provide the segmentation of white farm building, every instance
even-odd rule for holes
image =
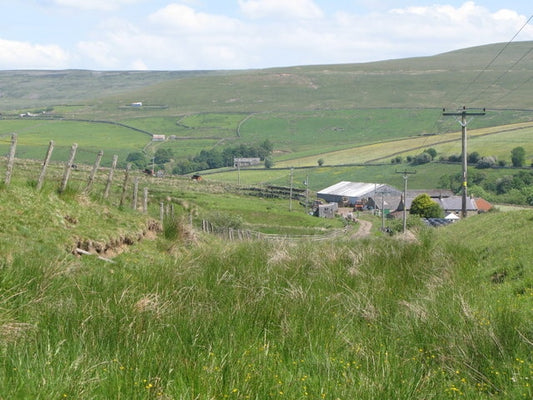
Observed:
[[[342,181],[338,183],[321,190],[317,192],[317,197],[327,202],[346,203],[350,206],[353,206],[357,203],[363,202],[365,203],[369,200],[375,201],[377,199],[381,199],[381,193],[385,192],[389,194],[396,194],[400,196],[401,192],[391,186],[383,184],[358,182]]]

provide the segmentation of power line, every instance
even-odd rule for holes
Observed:
[[[527,52],[522,55],[515,63],[504,72],[495,79],[495,80],[479,93],[477,97],[480,98],[489,88],[493,86],[512,70],[524,59],[532,52],[533,52],[533,47],[531,47]],[[474,98],[472,98],[470,102],[474,102]],[[510,94],[509,92],[506,96]]]
[[[456,98],[454,102],[455,103],[466,93],[469,91],[473,84],[477,82],[477,81],[487,70],[514,40],[528,24],[533,18],[533,13],[513,37],[507,42],[493,58],[477,75],[463,90]]]
[[[493,103],[495,104],[500,101],[504,98],[508,97],[510,95],[520,88],[522,88],[533,79],[533,76],[529,76],[528,78],[519,84],[517,85],[507,93],[504,94],[500,97],[494,100]]]

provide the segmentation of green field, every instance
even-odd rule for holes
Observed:
[[[415,156],[426,148],[434,147],[442,158],[459,153],[459,126],[453,117],[442,117],[442,108],[453,109],[464,104],[468,107],[487,107],[487,115],[470,120],[468,151],[493,156],[509,164],[511,149],[520,145],[526,150],[527,164],[531,163],[533,151],[530,128],[513,131],[511,125],[533,121],[530,79],[533,64],[521,56],[530,49],[531,42],[516,42],[502,49],[501,45],[489,45],[427,57],[359,64],[309,66],[242,71],[167,72],[15,71],[0,71],[0,80],[3,90],[0,100],[0,154],[7,154],[11,133],[18,133],[17,158],[43,159],[49,140],[56,142],[53,161],[66,161],[72,142],[80,145],[75,162],[91,164],[99,150],[104,150],[103,166],[109,165],[112,155],[117,153],[121,167],[129,153],[143,151],[148,161],[159,148],[172,150],[173,160],[164,167],[169,174],[176,163],[193,157],[202,151],[246,144],[256,144],[268,139],[274,146],[274,167],[315,167],[319,158],[330,168],[310,180],[315,189],[331,185],[341,176],[397,184],[399,179],[395,172],[379,172],[373,167],[348,167],[343,164],[388,163],[394,157]],[[245,184],[284,182],[287,171],[240,171]],[[437,167],[419,165],[416,186],[434,187]],[[235,173],[222,171],[209,179],[236,182]],[[152,144],[150,134],[165,134],[168,140]],[[38,113],[37,117],[17,117],[22,112]],[[493,61],[490,69],[479,74],[488,61]],[[143,107],[130,107],[133,101],[143,101]]]
[[[442,158],[459,152],[459,126],[453,118],[442,117],[442,107],[487,107],[487,115],[468,122],[469,151],[509,161],[511,149],[521,145],[526,150],[527,167],[479,169],[469,167],[469,177],[485,175],[492,182],[512,180],[511,173],[529,174],[533,151],[532,61],[525,58],[533,42],[516,42],[461,50],[435,56],[361,64],[330,65],[243,71],[140,72],[52,71],[0,71],[0,157],[8,152],[12,133],[19,135],[11,183],[0,182],[0,399],[149,399],[212,400],[317,399],[480,400],[533,398],[533,283],[532,210],[498,211],[475,215],[438,229],[427,228],[416,215],[408,216],[408,233],[388,235],[380,231],[381,219],[370,212],[359,213],[357,222],[312,217],[302,203],[271,194],[264,185],[289,186],[291,169],[294,188],[303,189],[305,180],[313,192],[342,180],[387,183],[401,189],[404,169],[417,172],[409,176],[409,189],[435,189],[441,177],[460,174],[461,163],[391,164],[391,158],[413,156],[432,146]],[[136,171],[117,170],[108,198],[103,198],[112,154],[117,154],[122,168],[129,153],[143,151],[150,160],[158,148],[172,148],[174,161],[194,157],[200,150],[265,141],[274,143],[274,168],[203,170],[201,182],[177,176],[152,177]],[[56,146],[43,188],[37,192],[35,183],[50,139]],[[80,145],[67,188],[59,194],[66,159],[72,143]],[[98,150],[104,150],[103,168],[98,169],[92,190],[87,190],[88,175]],[[139,204],[132,205],[132,182],[149,193],[146,214]],[[151,134],[166,134],[167,142],[151,142]],[[0,158],[0,176],[7,176],[5,157]],[[218,234],[203,231],[208,221]],[[142,100],[143,107],[129,106]]]
[[[176,219],[166,219],[158,235],[148,233],[149,220],[158,219],[158,198],[151,198],[148,216],[104,202],[73,189],[59,196],[50,183],[39,193],[19,178],[9,186],[0,186],[0,376],[0,397],[14,399],[37,398],[220,399],[312,398],[325,399],[458,399],[531,398],[533,292],[531,232],[532,211],[497,212],[471,217],[446,228],[413,230],[408,237],[375,234],[360,240],[351,239],[350,230],[333,240],[315,241],[297,238],[233,241],[202,233],[195,222],[215,210],[230,212],[239,208],[248,221],[274,227],[291,219],[282,203],[232,194],[220,185],[184,181],[173,187],[163,180],[151,182],[150,191],[175,204]],[[290,225],[310,228],[318,219],[294,212]],[[85,246],[96,254],[95,248],[110,246],[102,255],[72,255],[74,246]],[[187,220],[191,210],[194,222],[192,228]]]
[[[44,159],[49,143],[53,139],[55,146],[51,160],[58,161],[63,161],[67,159],[73,142],[79,145],[79,151],[76,158],[77,162],[92,164],[99,150],[104,150],[104,164],[109,163],[114,153],[124,160],[129,152],[137,151],[143,148],[151,140],[150,136],[121,126],[110,124],[70,121],[24,120],[0,120],[0,151],[7,153],[9,146],[11,133],[17,133],[17,158]]]

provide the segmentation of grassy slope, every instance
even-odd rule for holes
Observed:
[[[469,130],[531,120],[531,111],[495,110],[499,108],[532,109],[530,87],[531,63],[526,61],[513,65],[531,47],[531,42],[511,43],[486,72],[478,76],[479,72],[502,48],[501,44],[467,49],[429,57],[361,64],[292,67],[263,70],[185,73],[175,72],[119,72],[97,73],[85,71],[36,72],[6,71],[0,73],[5,108],[12,103],[27,107],[39,105],[53,107],[56,116],[117,121],[151,132],[178,136],[178,140],[146,147],[147,153],[152,154],[159,146],[171,148],[178,159],[195,155],[202,149],[244,142],[258,142],[267,138],[274,142],[276,166],[314,166],[320,157],[328,164],[362,162],[382,157],[385,162],[401,149],[403,155],[415,155],[419,147],[433,145],[433,137],[420,137],[420,134],[436,132],[456,138],[458,126],[454,119],[441,117],[441,106],[453,107],[460,105],[489,107],[487,116],[470,121]],[[149,144],[149,137],[138,132],[110,125],[51,121],[24,121],[2,120],[0,124],[0,151],[7,152],[10,132],[19,133],[18,154],[22,157],[43,158],[48,140],[53,139],[60,143],[53,157],[66,159],[70,142],[81,142],[78,162],[92,163],[97,150],[104,149],[104,165],[108,165],[112,154],[119,154],[121,161],[131,151],[140,150]],[[530,155],[532,151],[528,131],[491,136],[470,141],[469,150],[509,160],[511,148],[522,144]],[[457,143],[434,145],[443,156],[458,152]],[[248,183],[269,182],[271,173],[261,174],[257,171],[249,174]],[[434,187],[435,176],[424,167],[418,173],[426,175],[423,181]],[[141,99],[147,107],[134,109],[123,106]],[[331,175],[346,175],[342,167]],[[79,93],[82,87],[88,88],[86,96]],[[223,180],[227,174],[212,178]],[[335,182],[330,180],[317,189]],[[98,93],[98,100],[88,100]],[[275,175],[274,180],[285,179]]]
[[[30,188],[14,185],[0,189],[2,259],[0,263],[0,398],[186,398],[266,398],[451,399],[530,398],[533,394],[530,378],[532,374],[533,256],[529,240],[533,219],[532,211],[488,214],[467,219],[448,228],[421,232],[418,243],[383,237],[358,241],[343,239],[325,242],[255,242],[231,243],[200,235],[193,243],[163,238],[137,243],[109,264],[93,257],[78,258],[68,253],[74,236],[93,239],[117,237],[144,226],[145,217],[99,205],[75,195],[59,198],[52,190],[37,194]]]
[[[482,106],[490,108],[532,108],[527,83],[531,73],[531,64],[523,61],[513,66],[530,46],[530,42],[518,42],[508,47],[486,72],[478,77],[479,69],[486,65],[503,46],[499,45],[484,46],[428,57],[360,64],[313,66],[244,71],[197,72],[102,72],[80,71],[4,71],[0,73],[0,82],[3,88],[1,107],[9,111],[15,103],[27,109],[38,104],[54,108],[53,114],[68,118],[118,121],[154,133],[163,133],[184,138],[164,145],[172,148],[178,158],[196,154],[199,150],[234,142],[259,141],[269,137],[275,144],[279,161],[292,159],[294,165],[310,162],[298,160],[307,155],[313,157],[340,149],[427,133],[457,131],[457,125],[452,118],[440,118],[441,106],[453,107],[466,102],[469,107]],[[75,142],[81,136],[75,132],[91,131],[90,138],[107,152],[125,153],[131,148],[142,149],[149,140],[135,130],[129,133],[133,139],[126,144],[106,142],[106,138],[116,135],[112,126],[96,124],[89,127],[73,125],[70,139]],[[472,129],[531,119],[530,113],[511,111],[492,111],[485,117],[473,121]],[[38,150],[25,144],[26,128],[11,121],[1,121],[0,136],[14,131],[22,135],[20,148],[25,155],[37,156]],[[37,129],[54,133],[58,126],[39,120]],[[124,106],[141,99],[146,106],[141,109],[131,109]],[[240,138],[236,133],[238,127],[243,121]],[[50,140],[49,135],[40,135],[44,140]],[[64,133],[59,129],[58,134],[60,140]],[[67,108],[66,103],[75,104]],[[98,100],[90,100],[98,95]]]

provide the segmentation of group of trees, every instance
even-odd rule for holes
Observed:
[[[428,148],[421,153],[415,156],[408,155],[405,161],[413,165],[417,165],[429,163],[435,159],[437,155],[437,151],[433,148]],[[399,164],[403,162],[402,156],[397,156],[391,159],[391,164]]]
[[[494,156],[482,156],[477,152],[473,152],[467,154],[467,163],[470,165],[475,165],[478,169],[500,167],[504,167],[508,164],[506,160],[499,160]],[[429,148],[414,157],[410,155],[405,158],[407,162],[413,165],[419,165],[428,163],[436,159],[437,151],[433,148]],[[520,146],[511,150],[511,165],[514,167],[524,167],[526,164],[526,150]],[[462,155],[454,155],[446,156],[442,155],[439,161],[458,162],[462,162]],[[390,160],[392,164],[402,163],[404,159],[400,156],[397,156]]]
[[[469,194],[484,198],[489,201],[495,201],[505,203],[528,205],[533,205],[533,171],[521,171],[499,177],[489,175],[483,171],[479,171],[469,174]],[[462,173],[458,173],[453,175],[442,175],[439,179],[437,187],[449,189],[455,193],[461,192],[462,178]]]
[[[243,144],[231,147],[227,147],[221,150],[217,149],[207,150],[203,150],[195,156],[185,160],[181,160],[177,162],[172,171],[175,174],[185,174],[195,171],[232,166],[234,165],[234,158],[259,158],[264,161],[267,168],[272,166],[271,156],[273,149],[273,145],[268,139],[257,145],[249,145]]]
[[[140,169],[151,169],[153,165],[157,165],[158,168],[164,168],[164,165],[172,160],[174,155],[172,149],[158,148],[153,157],[147,157],[144,153],[140,152],[133,152],[128,154],[126,161],[132,164],[133,168]]]
[[[172,169],[172,173],[177,174],[184,174],[196,171],[231,166],[234,164],[234,158],[259,158],[265,162],[265,167],[270,168],[273,164],[271,157],[273,150],[273,145],[268,139],[257,145],[251,145],[243,144],[222,149],[203,150],[194,156],[184,160],[179,160],[175,162]],[[174,156],[172,149],[168,148],[159,148],[152,157],[147,157],[143,152],[133,152],[128,154],[126,161],[132,164],[134,168],[141,169],[152,169],[152,165],[158,169],[163,169],[173,160]]]

